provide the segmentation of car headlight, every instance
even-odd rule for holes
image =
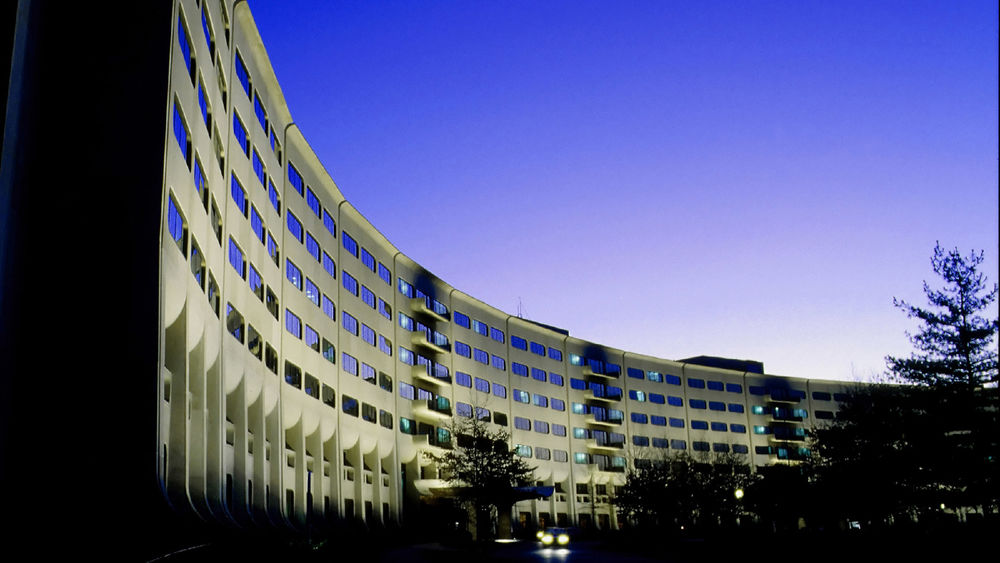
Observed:
[[[544,531],[541,531],[541,530],[536,533],[536,538],[541,540],[544,535]]]
[[[560,545],[564,545],[568,544],[570,537],[566,534],[560,534],[557,539],[558,544]]]
[[[542,536],[541,540],[543,544],[547,545],[551,545],[553,543],[554,539],[554,538],[552,534],[547,533]]]

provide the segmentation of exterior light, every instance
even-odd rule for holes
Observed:
[[[734,495],[737,500],[741,500],[744,496],[744,492],[742,488],[739,488],[735,490]]]

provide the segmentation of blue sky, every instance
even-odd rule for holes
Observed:
[[[760,360],[770,374],[862,380],[884,369],[884,355],[910,352],[904,332],[916,326],[891,305],[894,295],[923,305],[922,280],[934,282],[929,259],[936,240],[950,248],[985,250],[989,279],[998,278],[998,10],[995,2],[289,2],[249,2],[293,117],[347,198],[400,249],[450,284],[505,311],[568,329],[575,337],[672,360],[702,354]]]

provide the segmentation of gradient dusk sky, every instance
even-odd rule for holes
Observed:
[[[567,329],[574,337],[671,360],[705,354],[762,361],[770,374],[837,379],[865,379],[885,369],[884,355],[910,353],[904,332],[917,326],[891,304],[894,295],[924,306],[922,280],[937,284],[929,260],[937,239],[947,248],[986,250],[985,269],[992,285],[998,277],[998,2],[814,2],[534,1],[249,2],[293,118],[344,194],[397,247],[447,283],[508,313]]]

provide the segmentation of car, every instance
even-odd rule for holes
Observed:
[[[564,528],[549,528],[545,530],[539,531],[536,535],[540,542],[546,547],[555,546],[567,546],[570,540],[570,535],[568,530]]]

